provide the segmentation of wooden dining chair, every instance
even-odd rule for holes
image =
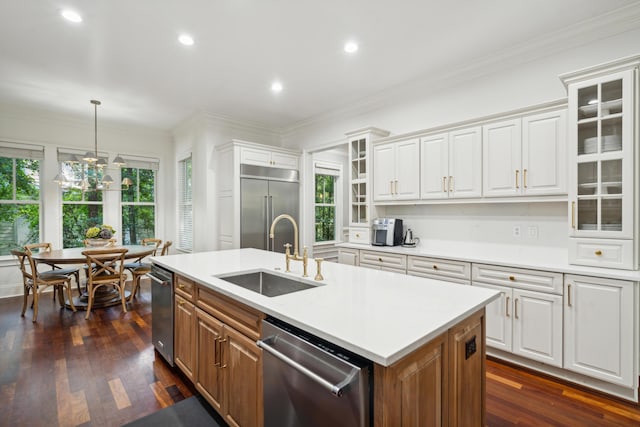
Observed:
[[[81,252],[86,258],[88,280],[87,285],[88,300],[87,311],[85,318],[88,319],[94,302],[96,292],[100,287],[107,286],[112,286],[118,291],[122,303],[123,311],[127,312],[124,289],[125,285],[124,263],[125,255],[129,250],[125,248],[107,248],[105,249],[91,249]]]
[[[39,296],[41,292],[49,287],[54,287],[54,294],[58,291],[58,298],[61,307],[65,307],[65,300],[63,290],[66,289],[70,307],[75,313],[76,309],[73,303],[73,297],[71,291],[71,279],[70,275],[56,275],[54,270],[46,272],[39,272],[35,261],[31,256],[31,251],[24,251],[12,250],[10,253],[18,258],[19,264],[23,279],[23,305],[21,315],[23,318],[26,311],[29,293],[33,292],[33,316],[32,321],[36,323],[38,312]],[[27,269],[27,260],[29,265]]]
[[[144,275],[148,274],[151,270],[151,264],[147,263],[141,263],[141,265],[137,267],[130,270],[132,277],[132,290],[128,301],[132,300],[140,290],[140,281]],[[169,247],[172,245],[172,241],[166,241],[162,247],[160,256],[167,255],[169,251]]]
[[[40,272],[40,275],[44,277],[48,275],[60,275],[73,276],[75,279],[77,288],[79,293],[81,293],[80,281],[79,272],[80,269],[77,267],[67,267],[63,268],[59,266],[55,265],[51,265],[52,270],[44,272]],[[26,252],[28,252],[31,254],[34,252],[51,252],[52,248],[51,244],[47,242],[42,243],[28,244],[24,246]],[[54,297],[55,299],[55,292]]]

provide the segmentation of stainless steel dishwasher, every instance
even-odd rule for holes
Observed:
[[[372,362],[369,361],[276,319],[269,317],[262,322],[262,338],[257,343],[263,350],[264,422],[264,427],[370,427],[372,417],[372,392],[371,388]]]
[[[173,273],[152,263],[151,272],[146,275],[151,278],[152,316],[152,342],[156,349],[172,367],[174,365],[173,359],[174,353],[174,343],[173,336],[174,322],[173,299]]]

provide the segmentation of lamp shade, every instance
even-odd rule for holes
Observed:
[[[92,163],[98,161],[98,160],[97,156],[95,152],[87,151],[83,157],[83,160],[87,162]]]
[[[122,180],[122,185],[128,187],[132,185],[134,185],[133,184],[132,180],[128,177],[127,177]]]
[[[126,165],[126,161],[118,154],[113,160],[113,164],[119,167],[125,166]]]

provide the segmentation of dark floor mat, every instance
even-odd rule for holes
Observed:
[[[174,405],[164,408],[156,412],[132,422],[124,425],[123,427],[197,427],[203,426],[212,427],[229,427],[201,396],[193,396],[179,402]]]

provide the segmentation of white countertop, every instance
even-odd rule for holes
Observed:
[[[415,248],[407,248],[400,246],[378,246],[350,243],[342,243],[335,245],[339,247],[429,257],[520,268],[533,269],[553,272],[636,281],[640,281],[640,271],[581,266],[569,264],[568,259],[568,250],[564,248],[536,246],[530,246],[473,242],[434,240],[422,242]]]
[[[236,272],[254,271],[262,269],[291,278],[302,278],[302,262],[291,261],[291,273],[283,273],[285,261],[284,255],[255,249],[238,249],[223,251],[172,255],[152,258],[152,262],[185,276],[238,301],[325,339],[384,366],[391,365],[498,297],[497,291],[447,282],[327,262],[322,265],[323,281],[314,283],[315,263],[309,259],[309,283],[318,284],[316,288],[274,297],[267,297],[214,277]]]

